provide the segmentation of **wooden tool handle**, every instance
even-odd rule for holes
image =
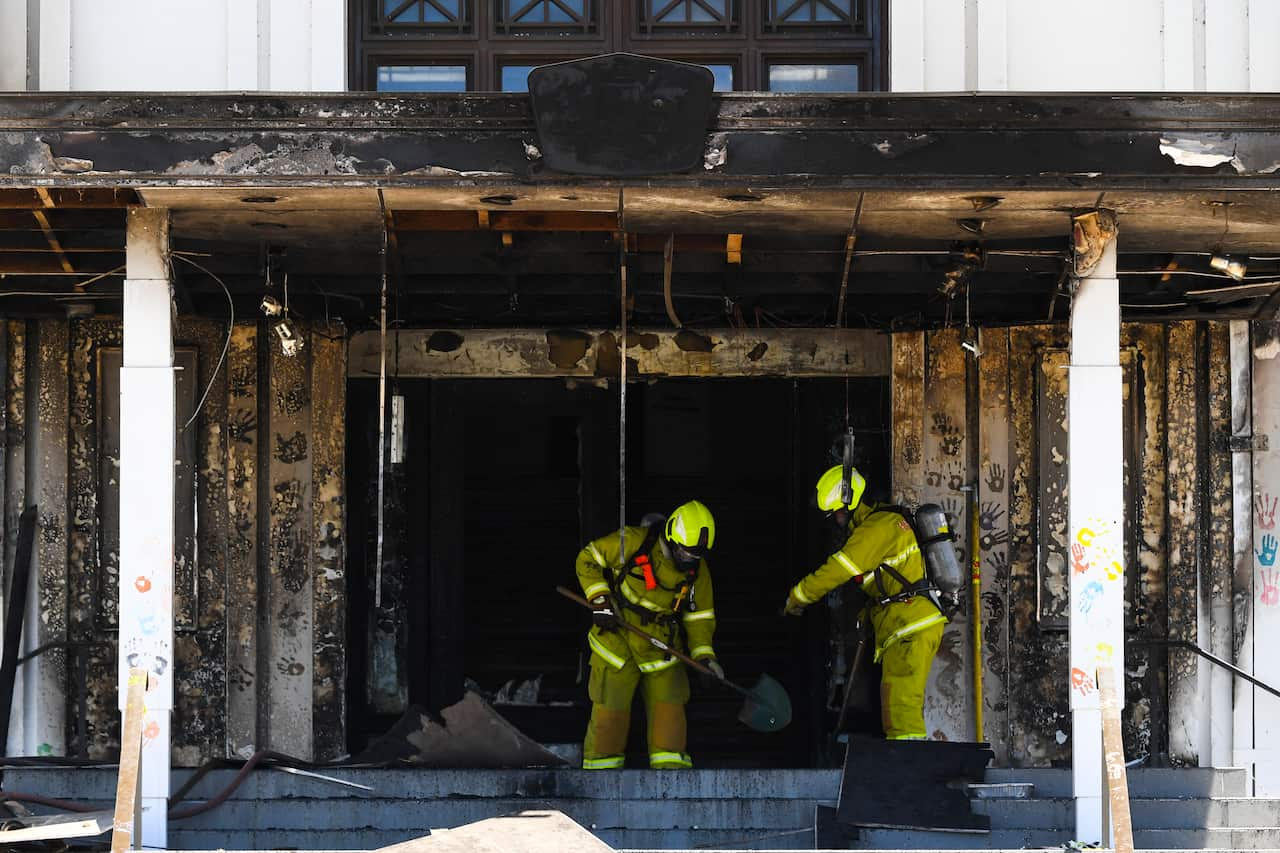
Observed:
[[[737,688],[719,676],[708,667],[635,626],[628,623],[618,614],[617,622],[620,627],[643,638],[656,648],[680,660],[697,671],[706,674],[731,686]],[[562,586],[556,586],[557,593],[591,610],[596,609],[583,597]]]

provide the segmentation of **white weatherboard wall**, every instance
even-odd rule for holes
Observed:
[[[895,91],[1041,91],[1064,92],[1119,91],[1174,91],[1263,92],[1280,90],[1280,52],[1273,48],[1280,36],[1280,2],[1273,0],[1046,0],[890,0],[890,86]]]
[[[342,91],[346,89],[346,5],[344,0],[29,0],[0,0],[0,89],[55,91]]]
[[[1273,345],[1255,346],[1253,369],[1253,435],[1267,435],[1269,448],[1253,453],[1252,558],[1252,605],[1238,664],[1264,682],[1274,685],[1280,684],[1280,656],[1274,652],[1280,645],[1280,449],[1276,449],[1280,433],[1280,360]],[[1253,768],[1254,794],[1280,797],[1280,699],[1238,681],[1236,685],[1236,765]]]

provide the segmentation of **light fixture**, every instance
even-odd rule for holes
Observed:
[[[284,310],[284,306],[273,296],[269,295],[265,295],[262,300],[260,305],[261,311],[268,317],[275,317],[281,315]]]
[[[299,354],[303,348],[304,342],[287,319],[281,319],[273,327],[280,340],[282,354],[288,357],[293,357]]]
[[[1224,274],[1237,281],[1243,281],[1247,271],[1247,259],[1216,253],[1211,256],[1209,263],[1210,267]]]

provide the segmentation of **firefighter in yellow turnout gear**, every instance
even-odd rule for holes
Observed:
[[[947,620],[930,596],[911,592],[926,576],[924,559],[910,523],[898,513],[860,502],[866,485],[862,476],[852,468],[847,491],[842,497],[843,468],[836,465],[823,474],[817,484],[817,507],[833,515],[837,523],[848,530],[847,541],[824,564],[791,588],[783,611],[795,616],[838,586],[853,580],[868,597],[868,610],[876,644],[874,659],[882,664],[881,707],[883,729],[888,739],[927,739],[923,713],[925,690],[931,665]]]
[[[588,641],[592,650],[589,693],[593,706],[584,744],[583,769],[622,768],[634,693],[640,686],[646,710],[650,767],[660,770],[692,767],[686,748],[685,706],[691,693],[685,664],[667,656],[642,638],[615,626],[619,618],[698,660],[723,677],[712,643],[715,621],[712,582],[705,560],[715,541],[715,522],[709,510],[697,500],[681,505],[667,518],[645,527],[625,527],[625,547],[618,532],[590,542],[577,556],[576,572],[585,596],[595,609]]]

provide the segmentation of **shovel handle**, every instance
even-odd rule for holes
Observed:
[[[697,671],[710,676],[725,685],[745,696],[755,698],[751,692],[718,675],[708,667],[635,626],[631,625],[619,617],[617,621],[619,626],[626,630],[643,638],[656,648],[680,660]],[[563,586],[556,586],[557,592],[566,598],[577,603],[590,610],[595,609],[586,599]]]

